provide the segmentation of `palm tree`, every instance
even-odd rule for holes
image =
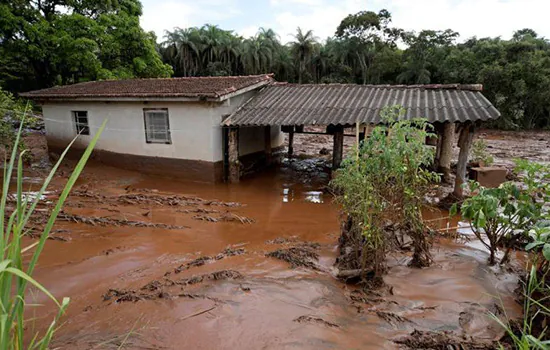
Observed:
[[[299,26],[298,26],[296,35],[294,35],[295,41],[291,43],[291,51],[295,59],[298,63],[298,81],[301,85],[303,73],[306,71],[306,64],[311,61],[312,56],[316,48],[317,38],[313,35],[313,31],[309,30],[305,34]]]

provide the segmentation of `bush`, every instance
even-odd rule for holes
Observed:
[[[396,106],[387,108],[382,111],[382,117],[386,124],[375,127],[369,137],[363,141],[357,153],[347,158],[343,163],[343,167],[336,172],[336,176],[332,183],[339,193],[336,198],[349,218],[349,229],[355,237],[356,251],[359,255],[361,269],[371,269],[379,280],[385,269],[385,255],[388,244],[384,227],[388,221],[398,225],[410,235],[413,241],[414,251],[412,263],[415,266],[427,266],[431,260],[428,241],[422,219],[421,209],[429,184],[433,181],[439,181],[439,176],[427,169],[433,160],[433,151],[425,145],[426,137],[435,136],[429,132],[431,127],[424,119],[401,120],[405,112],[402,107]]]

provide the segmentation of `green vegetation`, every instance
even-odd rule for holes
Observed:
[[[482,139],[478,139],[473,143],[471,151],[471,160],[480,164],[480,166],[491,166],[494,162],[494,158],[487,151],[487,143]]]
[[[29,348],[30,349],[47,349],[57,326],[58,321],[68,307],[69,299],[65,297],[61,303],[33,278],[33,273],[44,246],[58,215],[68,195],[84,167],[105,125],[105,122],[87,148],[68,180],[60,196],[38,241],[24,248],[22,239],[29,231],[28,222],[66,153],[69,148],[65,151],[44,182],[34,200],[24,195],[23,188],[23,165],[22,160],[23,152],[17,156],[18,145],[20,141],[23,122],[18,132],[16,136],[9,163],[5,166],[3,175],[2,196],[0,200],[0,311],[0,349],[5,350]],[[32,319],[25,318],[25,310],[34,305],[27,303],[30,286],[34,287],[50,298],[59,308],[57,315],[43,334],[29,334]],[[14,200],[9,199],[10,185],[15,171],[16,181],[16,191],[13,196]],[[29,261],[24,255],[33,252]]]
[[[516,172],[520,177],[519,183],[509,182],[502,184],[499,188],[487,189],[474,182],[469,184],[473,196],[465,200],[460,209],[463,218],[470,222],[472,230],[476,236],[490,252],[489,263],[496,264],[496,252],[501,248],[505,248],[505,253],[499,263],[508,263],[510,250],[527,242],[525,249],[530,253],[529,272],[523,286],[524,314],[523,321],[519,324],[509,321],[503,322],[495,315],[490,315],[505,328],[509,339],[516,349],[549,349],[550,343],[547,339],[550,316],[550,288],[547,277],[550,272],[550,215],[547,205],[550,201],[550,166],[523,160],[516,160]],[[455,215],[458,208],[455,204],[451,210],[451,215]]]
[[[164,42],[159,47],[164,61],[172,66],[176,76],[219,75],[237,75],[275,73],[275,78],[280,81],[308,83],[407,84],[479,83],[484,85],[484,94],[502,113],[502,117],[493,125],[505,128],[550,128],[550,41],[537,35],[534,31],[528,29],[518,30],[510,41],[499,38],[472,38],[462,43],[455,43],[459,34],[451,30],[440,31],[424,30],[417,32],[407,32],[391,26],[391,14],[384,10],[378,12],[364,11],[347,16],[338,27],[333,38],[316,38],[315,33],[298,28],[291,43],[283,44],[276,33],[269,29],[260,28],[257,34],[250,38],[243,38],[228,30],[224,30],[212,25],[167,31]],[[398,48],[397,43],[404,43],[405,49]]]
[[[419,267],[430,265],[431,259],[429,251],[430,245],[422,220],[421,211],[424,196],[430,183],[440,180],[437,175],[427,170],[433,159],[432,150],[424,145],[426,137],[431,135],[427,121],[420,119],[414,120],[396,121],[403,112],[401,107],[392,107],[384,110],[382,114],[386,121],[386,125],[381,125],[374,128],[370,136],[361,145],[358,152],[345,160],[342,168],[338,170],[332,184],[339,193],[336,198],[351,221],[347,235],[351,235],[355,250],[360,258],[360,263],[350,267],[374,272],[374,280],[380,280],[384,271],[386,253],[390,240],[386,227],[388,221],[402,230],[412,238],[414,250],[411,265]]]
[[[139,0],[96,1],[45,0],[40,1],[22,0],[0,1],[0,85],[12,93],[90,80],[141,77],[169,77],[172,73],[172,69],[162,61],[156,50],[154,34],[143,31],[139,24],[139,17],[142,13],[142,7]]]
[[[139,77],[246,75],[274,73],[277,80],[304,83],[404,84],[477,83],[484,84],[484,94],[504,115],[493,125],[505,128],[550,128],[550,41],[529,29],[518,30],[509,41],[498,38],[473,38],[457,44],[458,33],[451,30],[410,32],[392,26],[392,15],[387,11],[364,11],[344,17],[331,38],[317,38],[313,32],[299,28],[290,43],[283,43],[272,29],[260,28],[255,36],[246,39],[232,32],[210,24],[199,27],[169,29],[157,46],[154,33],[145,33],[138,23],[143,10],[139,0],[93,1],[46,0],[40,1],[19,0],[0,3],[0,86],[13,93],[64,84],[101,79],[115,79]]]

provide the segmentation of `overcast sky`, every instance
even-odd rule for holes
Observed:
[[[550,38],[550,23],[548,19],[550,12],[550,0],[354,0],[142,0],[144,14],[140,21],[145,30],[154,31],[161,42],[165,30],[180,27],[200,26],[206,23],[215,24],[224,29],[230,29],[246,37],[254,35],[259,27],[272,28],[278,33],[283,42],[288,42],[298,26],[305,30],[311,29],[318,38],[323,39],[333,35],[338,24],[346,15],[363,10],[379,11],[384,8],[392,13],[394,26],[408,30],[432,29],[437,30],[452,29],[461,33],[461,40],[474,36],[482,37],[497,36],[509,38],[516,29],[531,28],[543,36]]]

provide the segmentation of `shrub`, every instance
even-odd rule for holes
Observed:
[[[356,246],[355,250],[362,269],[373,269],[375,278],[380,278],[384,270],[387,239],[384,227],[388,220],[406,230],[413,240],[414,250],[412,265],[425,267],[430,261],[429,246],[421,216],[421,209],[427,188],[432,181],[439,181],[438,175],[427,170],[433,159],[433,153],[430,148],[425,146],[426,137],[434,136],[429,132],[431,127],[424,119],[403,120],[404,109],[397,106],[384,109],[381,114],[385,124],[374,128],[370,136],[362,142],[357,153],[347,158],[343,163],[343,167],[336,172],[336,176],[332,183],[339,193],[336,197],[337,202],[341,204],[349,219],[348,229],[352,232]]]
[[[481,139],[477,139],[473,144],[471,151],[471,158],[474,162],[483,163],[484,166],[491,166],[494,162],[494,157],[487,152],[487,143]]]

